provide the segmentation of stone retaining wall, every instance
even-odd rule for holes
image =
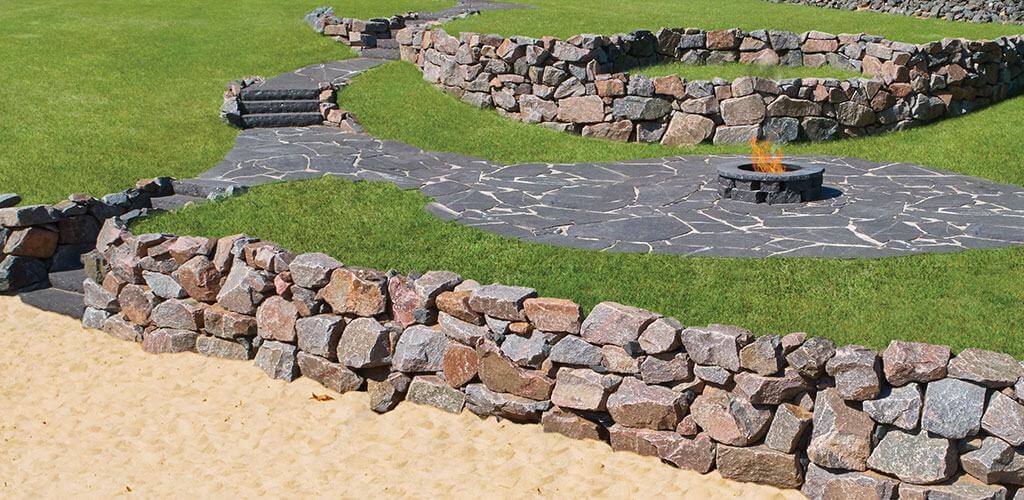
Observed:
[[[49,286],[48,273],[81,268],[80,256],[94,248],[103,221],[116,216],[131,218],[131,212],[139,213],[151,207],[151,198],[169,196],[174,193],[170,177],[139,181],[134,188],[121,192],[109,194],[99,199],[86,195],[74,194],[56,205],[17,206],[21,198],[9,194],[0,210],[0,292],[28,291],[37,288]]]
[[[215,239],[132,233],[115,219],[104,226],[92,258],[101,263],[86,284],[84,324],[158,354],[191,351],[218,358],[254,361],[270,377],[289,381],[304,375],[337,392],[367,390],[373,411],[386,412],[405,400],[455,413],[466,411],[530,424],[575,438],[607,441],[615,449],[658,457],[671,465],[704,473],[717,469],[726,478],[800,489],[811,498],[1003,498],[1024,482],[1024,367],[1011,356],[971,348],[953,357],[948,347],[896,341],[881,352],[799,334],[757,336],[737,326],[688,327],[672,317],[612,302],[603,302],[587,313],[570,300],[542,297],[530,287],[479,284],[447,271],[408,275],[347,266],[324,254],[295,255],[273,243],[238,235]]]
[[[868,10],[885,13],[927,18],[938,18],[953,21],[965,21],[979,23],[1003,23],[1020,24],[1024,23],[1024,3],[1018,0],[847,0],[769,0],[778,3],[791,3],[845,10]]]
[[[401,58],[420,66],[425,79],[476,107],[491,108],[514,119],[592,137],[673,145],[741,143],[755,136],[777,142],[820,141],[885,133],[967,113],[1018,94],[1024,86],[1024,37],[1005,37],[992,41],[944,40],[921,45],[906,44],[864,34],[836,35],[814,31],[800,34],[778,31],[666,29],[610,36],[580,35],[564,41],[549,37],[539,39],[463,33],[457,38],[438,28],[412,24],[399,29],[376,32],[398,43]],[[807,78],[775,81],[749,76],[730,81],[686,81],[676,76],[650,78],[625,71],[668,61],[696,64],[740,63],[820,67],[826,65],[858,72],[866,76],[844,80]],[[343,19],[324,27],[325,34],[342,29],[348,36],[336,36],[342,43],[354,43],[356,27],[368,23]],[[370,22],[383,31],[388,24],[382,20]]]

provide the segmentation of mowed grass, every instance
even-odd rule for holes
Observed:
[[[690,154],[749,153],[748,145],[679,147],[617,142],[584,138],[501,117],[492,110],[477,110],[442,92],[423,80],[417,68],[407,63],[394,63],[370,71],[358,77],[339,95],[341,106],[353,112],[374,136],[401,141],[429,150],[450,151],[506,163],[611,161]],[[1024,117],[1024,98],[1019,97],[964,116],[907,131],[878,136],[821,143],[790,144],[783,149],[787,155],[822,154],[863,158],[880,162],[908,162],[943,168],[969,175],[984,177],[998,182],[1024,185],[1024,136],[1015,125]]]
[[[981,347],[1023,356],[1024,300],[1024,252],[1021,248],[899,258],[855,260],[683,258],[669,256],[594,252],[521,242],[437,219],[423,210],[427,199],[416,191],[402,191],[390,184],[324,179],[260,187],[248,194],[220,203],[193,207],[135,225],[135,232],[160,232],[217,237],[240,232],[272,240],[298,252],[323,251],[350,265],[403,271],[450,270],[485,283],[495,282],[536,287],[542,295],[574,299],[589,309],[601,300],[612,300],[675,316],[689,326],[716,322],[739,324],[762,334],[802,331],[840,341],[883,349],[892,338],[952,345],[955,349]]]
[[[30,1],[0,0],[0,192],[19,192],[28,202],[53,203],[76,191],[97,195],[130,187],[139,178],[166,175],[187,177],[212,167],[231,147],[236,131],[222,124],[217,115],[226,82],[252,74],[271,76],[309,64],[350,57],[353,52],[327,38],[319,37],[303,24],[302,15],[324,3],[320,0],[248,0],[241,2],[194,0],[34,0]],[[452,0],[332,0],[339,12],[364,17],[417,9],[434,10],[454,4]]]
[[[446,29],[452,34],[461,31],[510,35],[567,37],[583,33],[613,34],[640,29],[656,30],[662,27],[694,27],[708,30],[738,28],[746,30],[771,29],[801,32],[815,30],[836,33],[868,33],[910,43],[921,43],[949,37],[960,37],[972,39],[991,39],[1006,35],[1024,33],[1024,25],[982,24],[918,19],[910,17],[869,12],[856,12],[786,4],[776,4],[761,0],[508,0],[514,3],[533,5],[535,9],[484,12],[481,16],[468,18],[451,23]]]
[[[667,63],[635,70],[631,73],[641,74],[650,77],[659,77],[673,75],[677,75],[688,81],[722,79],[727,81],[746,76],[752,76],[775,80],[798,78],[838,79],[843,80],[862,77],[861,73],[833,68],[827,66],[818,68],[806,67],[795,67],[772,65],[761,65],[734,63],[711,65],[697,65],[678,63]]]

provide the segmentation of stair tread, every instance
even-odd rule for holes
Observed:
[[[19,294],[20,300],[24,303],[42,310],[52,312],[77,319],[81,319],[85,309],[84,298],[82,294],[75,293],[55,288],[47,288],[40,290]]]
[[[56,272],[52,272],[48,275],[53,288],[74,293],[80,294],[84,293],[83,281],[85,280],[86,276],[84,269]]]

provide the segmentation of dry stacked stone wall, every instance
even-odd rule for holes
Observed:
[[[868,10],[878,12],[926,18],[936,18],[954,21],[963,21],[979,23],[1003,23],[1020,24],[1024,23],[1024,3],[1019,0],[769,0],[778,3],[791,3],[846,10]]]
[[[726,478],[800,489],[810,498],[1004,498],[1024,483],[1024,367],[1011,356],[972,348],[955,355],[946,346],[894,341],[882,352],[798,333],[757,336],[735,325],[687,326],[675,318],[613,302],[602,302],[587,312],[570,300],[540,296],[532,287],[480,284],[443,270],[411,275],[347,266],[326,254],[294,254],[273,243],[238,235],[215,239],[132,233],[114,219],[103,226],[96,251],[97,271],[85,284],[85,324],[158,354],[192,351],[212,357],[252,361],[270,377],[288,381],[304,375],[337,392],[368,390],[371,409],[385,413],[404,401],[535,425],[575,438],[606,441],[615,449],[657,457],[672,465],[704,473],[717,469]]]
[[[1024,84],[1024,38],[1018,36],[986,41],[948,39],[915,46],[865,34],[837,35],[815,31],[809,32],[673,29],[606,36],[580,35],[565,40],[461,33],[457,38],[436,27],[408,24],[384,35],[398,43],[401,58],[420,67],[426,80],[476,107],[492,108],[513,119],[596,138],[675,145],[740,143],[758,137],[778,142],[815,141],[879,134],[961,115],[1019,94]],[[687,81],[677,76],[653,78],[628,74],[629,70],[669,61],[698,64],[739,63],[842,68],[863,74],[846,80],[810,78],[778,80],[745,77],[734,80]],[[366,34],[352,31],[360,22],[344,19],[324,27],[324,33],[345,32],[337,38],[349,45]]]

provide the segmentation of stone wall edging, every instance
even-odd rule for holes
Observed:
[[[211,357],[251,360],[273,378],[289,381],[304,375],[337,392],[368,390],[372,410],[386,413],[405,400],[456,413],[464,410],[523,423],[540,423],[546,431],[608,442],[614,449],[655,456],[675,466],[704,473],[717,469],[726,478],[800,489],[810,498],[831,498],[855,490],[881,499],[958,493],[967,497],[1003,498],[1024,479],[1024,365],[1010,356],[974,348],[953,355],[946,346],[894,341],[882,352],[799,334],[757,336],[737,326],[686,327],[676,319],[614,302],[602,302],[587,314],[573,301],[539,296],[531,287],[480,284],[446,271],[410,275],[347,266],[323,253],[296,255],[275,244],[241,235],[214,238],[132,233],[116,218],[103,226],[86,283],[84,325],[141,345],[152,354],[194,351]]]
[[[768,0],[777,3],[784,3],[805,5],[842,10],[865,10],[882,13],[908,16],[980,23],[1024,24],[1024,3],[1012,0],[850,0]]]
[[[494,109],[513,119],[589,136],[621,141],[654,142],[670,145],[741,143],[757,137],[777,142],[818,141],[886,133],[969,113],[1020,93],[1024,86],[1024,37],[1003,37],[993,41],[944,40],[915,46],[865,34],[837,35],[814,31],[800,34],[778,31],[667,29],[609,36],[579,35],[563,41],[548,36],[540,39],[461,33],[458,38],[430,25],[409,22],[403,17],[365,21],[331,17],[324,19],[323,33],[355,47],[374,46],[381,40],[396,41],[401,59],[415,63],[429,82],[475,106]],[[809,78],[774,81],[751,76],[735,80],[685,81],[675,76],[652,78],[629,74],[628,70],[667,61],[697,64],[732,62],[836,67],[860,72],[865,76],[843,80]]]

